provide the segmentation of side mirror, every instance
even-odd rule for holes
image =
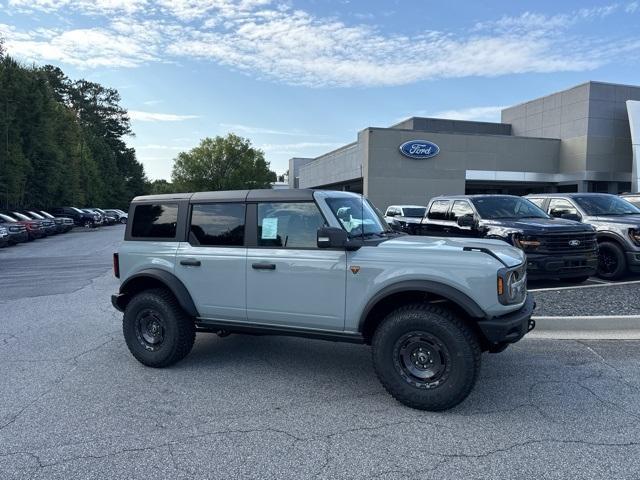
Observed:
[[[473,228],[475,224],[475,220],[473,215],[469,214],[458,217],[457,224],[460,227],[470,228]]]
[[[577,221],[581,221],[581,217],[579,214],[573,213],[563,213],[561,216],[562,219]]]
[[[317,230],[317,248],[346,248],[349,239],[346,231],[341,228],[335,227],[324,227]]]

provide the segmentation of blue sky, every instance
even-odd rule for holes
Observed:
[[[497,121],[501,108],[589,80],[640,84],[640,0],[613,2],[565,1],[506,2],[502,1],[363,0],[0,0],[0,30],[10,54],[26,62],[58,64],[71,78],[86,78],[118,89],[131,116],[136,137],[130,139],[150,178],[169,178],[174,155],[195,146],[201,138],[235,132],[263,149],[274,170],[283,174],[291,156],[314,156],[355,140],[357,131],[368,126],[386,126],[413,115]]]

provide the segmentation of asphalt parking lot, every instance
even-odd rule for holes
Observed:
[[[401,406],[385,393],[373,373],[368,347],[292,338],[199,335],[192,353],[182,362],[165,370],[147,369],[132,359],[122,339],[120,314],[111,308],[109,296],[118,286],[110,272],[111,254],[122,238],[123,227],[115,226],[92,231],[80,231],[0,251],[0,479],[142,478],[171,479],[204,478],[427,478],[448,479],[471,478],[640,478],[640,341],[578,341],[527,339],[497,355],[483,355],[482,375],[474,391],[463,404],[445,413],[420,412]],[[581,289],[586,299],[599,289]]]

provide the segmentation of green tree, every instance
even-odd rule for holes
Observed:
[[[162,179],[160,179],[149,182],[147,188],[147,192],[150,194],[161,194],[176,193],[177,191],[174,185],[166,180]]]
[[[206,138],[201,141],[199,145],[188,152],[181,152],[175,160],[172,172],[172,180],[175,187],[182,191],[208,191],[261,188],[270,188],[270,182],[276,181],[276,174],[269,169],[269,164],[264,158],[264,154],[261,150],[253,148],[250,141],[234,134],[229,134],[225,137]]]

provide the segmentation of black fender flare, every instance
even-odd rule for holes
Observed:
[[[199,313],[188,290],[182,282],[173,274],[164,270],[155,268],[151,268],[142,270],[126,279],[121,285],[119,291],[119,297],[128,297],[127,286],[129,286],[135,281],[145,278],[153,279],[161,283],[169,289],[185,312],[192,317],[198,317]]]
[[[625,251],[628,249],[626,245],[625,239],[618,234],[614,232],[606,230],[607,231],[596,231],[596,238],[599,243],[604,240],[612,241],[620,246],[623,251]]]
[[[470,318],[483,319],[487,318],[486,314],[478,304],[466,294],[451,286],[434,281],[426,280],[409,280],[395,283],[384,287],[371,297],[364,308],[360,318],[358,331],[362,332],[368,315],[378,302],[391,295],[403,292],[416,291],[437,295],[450,301],[462,309]]]

